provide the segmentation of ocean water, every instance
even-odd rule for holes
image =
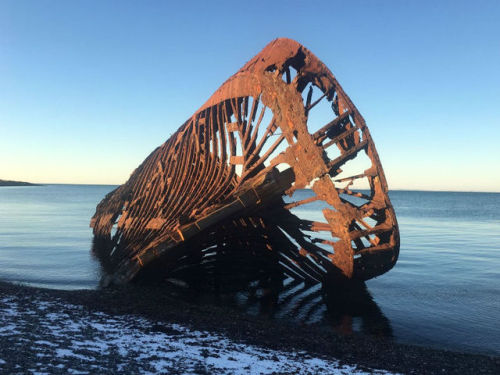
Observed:
[[[395,191],[390,196],[396,211],[401,233],[401,246],[400,257],[394,269],[382,276],[367,282],[368,287],[375,300],[391,323],[396,337],[404,337],[407,342],[484,352],[500,354],[500,216],[500,194],[492,193],[429,192]]]
[[[4,187],[0,188],[0,279],[49,288],[66,289],[97,288],[99,279],[99,266],[90,253],[92,234],[89,224],[97,204],[115,186],[63,185],[42,185],[44,186]]]
[[[398,262],[391,271],[366,283],[366,287],[353,291],[353,298],[340,301],[326,297],[319,286],[309,287],[286,279],[284,290],[271,298],[264,293],[246,290],[226,298],[217,298],[218,303],[229,303],[252,314],[279,319],[295,319],[304,324],[320,324],[330,329],[346,333],[359,332],[374,336],[393,337],[396,341],[464,351],[500,355],[500,349],[500,193],[423,192],[417,191],[392,191],[390,195],[397,214],[401,235],[401,250]],[[96,288],[99,282],[99,266],[90,253],[92,237],[89,222],[97,204],[115,186],[69,185],[47,185],[32,187],[0,187],[0,279],[44,287],[69,289]],[[301,190],[298,199],[304,198],[309,192]],[[304,211],[302,215],[315,214]]]

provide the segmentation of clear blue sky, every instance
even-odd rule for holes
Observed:
[[[55,183],[123,183],[132,171],[154,148],[162,143],[231,75],[270,41],[281,36],[292,38],[305,45],[331,69],[366,119],[378,149],[391,188],[402,189],[500,191],[500,1],[310,1],[227,1],[192,2],[188,1],[4,1],[0,1],[0,178]]]

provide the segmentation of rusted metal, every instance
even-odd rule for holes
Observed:
[[[107,195],[99,204],[91,223],[94,233],[94,251],[108,271],[108,282],[124,283],[154,274],[168,275],[173,269],[205,261],[218,254],[240,251],[261,257],[264,262],[277,263],[291,276],[319,282],[332,275],[364,280],[380,275],[394,266],[399,254],[399,232],[395,214],[388,196],[388,188],[379,158],[365,121],[333,75],[319,59],[299,43],[289,39],[276,39],[223,84],[203,106],[191,117],[162,145],[153,151],[133,173],[128,181]],[[366,161],[362,171],[347,175],[343,170],[360,158]],[[367,191],[353,188],[363,180]],[[319,125],[315,112],[328,119]],[[296,198],[307,195],[303,189],[311,189],[308,198]],[[308,217],[300,217],[307,210]]]

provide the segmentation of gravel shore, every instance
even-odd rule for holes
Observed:
[[[290,324],[262,319],[212,305],[195,305],[178,299],[166,288],[130,286],[118,289],[66,291],[35,288],[0,282],[0,373],[12,374],[95,373],[109,374],[184,373],[214,374],[237,373],[266,373],[357,374],[377,373],[438,374],[500,374],[500,358],[432,349],[416,346],[397,344],[391,341],[372,338],[360,335],[342,336],[315,325]]]

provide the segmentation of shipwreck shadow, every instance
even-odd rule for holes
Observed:
[[[327,307],[325,318],[336,331],[345,334],[351,334],[357,332],[376,337],[393,338],[393,331],[389,319],[385,316],[380,308],[373,298],[364,282],[352,280],[340,281],[336,280],[334,283],[324,286],[324,301]]]
[[[347,334],[360,333],[377,337],[391,338],[393,334],[390,322],[374,300],[364,282],[346,279],[332,268],[325,279],[319,282],[290,271],[290,267],[284,266],[278,252],[270,250],[270,244],[276,245],[276,238],[268,227],[264,230],[258,227],[247,226],[230,230],[220,230],[207,237],[203,242],[187,241],[177,249],[183,256],[172,259],[167,257],[161,258],[141,270],[134,282],[143,285],[155,285],[174,293],[176,297],[194,304],[212,304],[237,310],[264,319],[274,319],[301,324],[315,324],[327,327],[338,333]],[[101,246],[105,249],[109,248],[109,244],[94,238],[93,255],[100,260],[103,275],[113,270],[114,264],[108,264],[110,258],[101,250]],[[278,243],[281,249],[282,243]]]
[[[196,265],[175,271],[165,282],[177,290],[177,297],[190,303],[203,304],[209,303],[233,309],[264,319],[286,321],[306,325],[311,324],[329,327],[332,331],[345,335],[359,333],[380,338],[393,338],[392,325],[373,298],[364,282],[336,278],[322,283],[312,283],[289,277],[275,264],[263,261],[255,261],[255,257],[231,253],[217,257],[211,262]]]

